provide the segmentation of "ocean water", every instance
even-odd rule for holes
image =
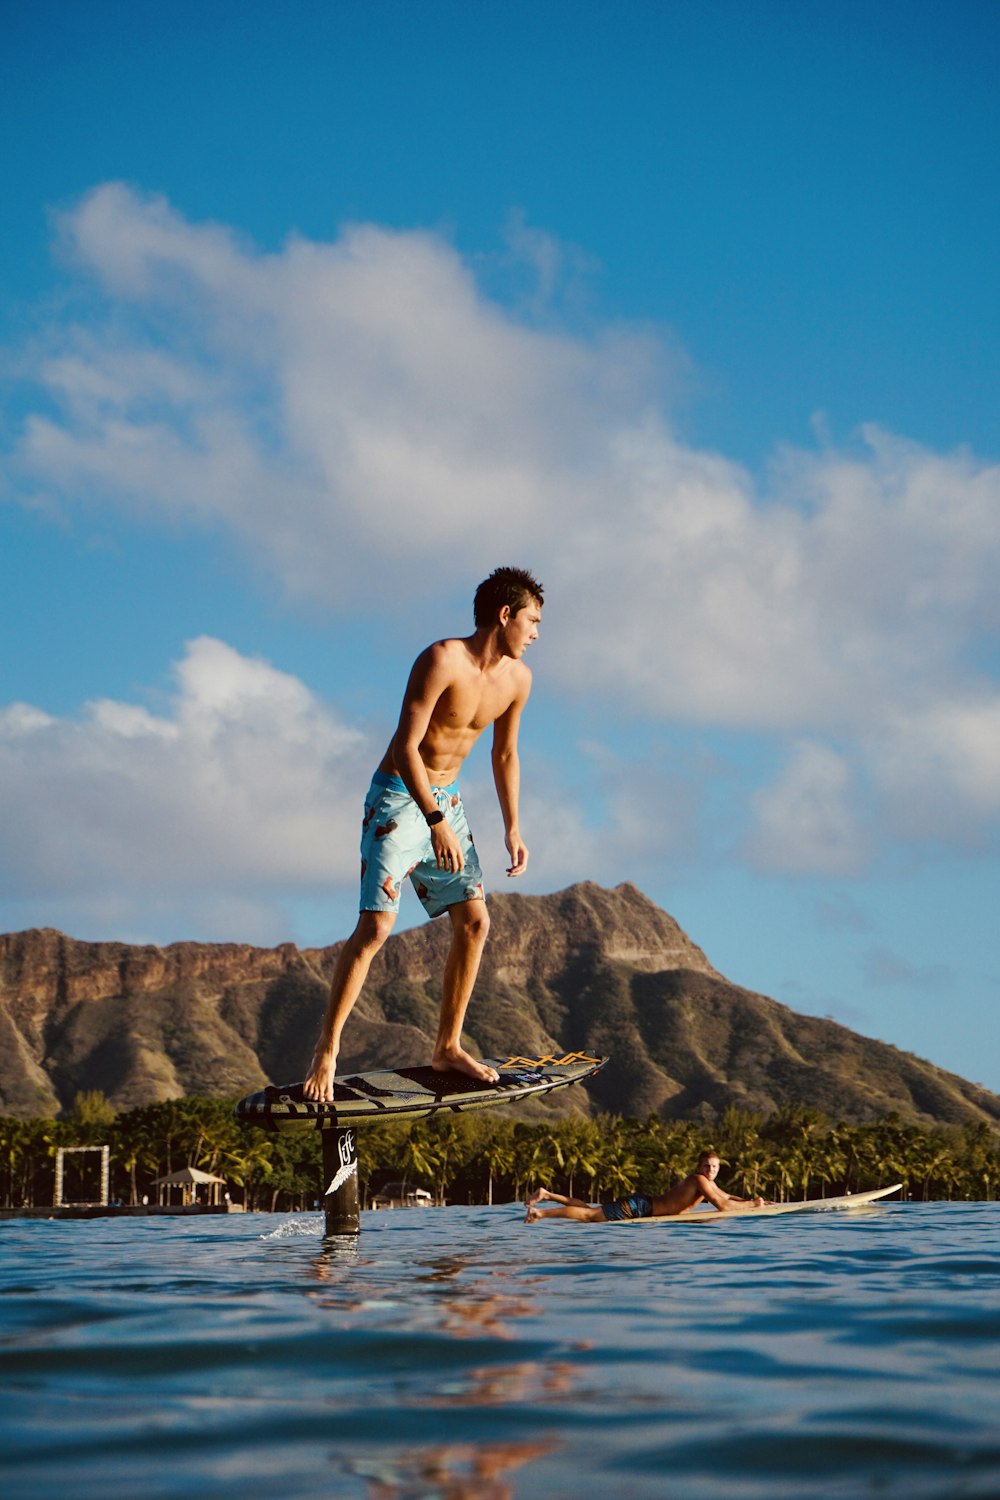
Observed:
[[[365,1214],[358,1241],[323,1241],[321,1215],[0,1223],[0,1488],[6,1500],[159,1497],[362,1497],[366,1500],[499,1500],[503,1497],[762,1497],[1000,1497],[1000,1204],[895,1204],[841,1214],[721,1222],[701,1228],[524,1224],[517,1206]]]

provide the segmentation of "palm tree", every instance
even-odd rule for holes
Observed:
[[[66,1124],[74,1131],[74,1142],[82,1145],[103,1144],[117,1120],[117,1110],[100,1089],[79,1091],[75,1094],[73,1106],[66,1118]]]
[[[515,1191],[522,1185],[527,1188],[553,1181],[557,1170],[563,1166],[562,1150],[557,1134],[547,1127],[532,1127],[529,1131],[515,1135],[514,1148],[516,1181]]]
[[[386,1178],[398,1175],[400,1161],[405,1145],[413,1128],[412,1122],[385,1120],[357,1132],[357,1146],[359,1183],[364,1185],[364,1201],[366,1207],[373,1179],[378,1174],[383,1174]]]
[[[447,1186],[453,1182],[463,1160],[468,1156],[470,1143],[469,1122],[450,1115],[442,1121],[432,1121],[430,1133],[437,1159],[435,1169],[437,1202],[444,1203]]]
[[[138,1173],[141,1168],[148,1183],[157,1175],[159,1151],[157,1139],[150,1130],[147,1120],[143,1119],[139,1110],[119,1117],[112,1138],[114,1160],[128,1173],[129,1193],[129,1203],[134,1206],[139,1203]]]
[[[871,1147],[870,1137],[862,1127],[842,1125],[838,1129],[845,1157],[845,1191],[849,1193],[859,1191],[863,1186],[867,1186],[870,1173]]]
[[[601,1137],[600,1155],[595,1174],[599,1172],[601,1180],[599,1186],[592,1179],[592,1196],[596,1197],[605,1192],[616,1198],[634,1190],[639,1176],[639,1164],[633,1151],[629,1132],[625,1123],[612,1117],[600,1116],[597,1122]]]
[[[512,1140],[507,1136],[497,1134],[480,1148],[480,1157],[487,1170],[488,1175],[486,1200],[488,1205],[493,1205],[494,1182],[496,1177],[514,1172],[515,1154]]]
[[[678,1135],[658,1131],[647,1133],[646,1137],[636,1142],[637,1168],[638,1180],[646,1184],[649,1191],[664,1191],[689,1171],[692,1163],[692,1152],[690,1146]]]
[[[763,1121],[760,1115],[733,1105],[728,1105],[721,1116],[716,1133],[718,1148],[728,1161],[739,1164],[758,1148]]]
[[[752,1148],[747,1148],[739,1157],[733,1172],[734,1185],[739,1188],[741,1194],[751,1198],[760,1195],[762,1178],[768,1172],[769,1158],[761,1146]]]
[[[963,1132],[961,1148],[963,1164],[971,1195],[990,1201],[1000,1159],[998,1159],[998,1140],[985,1121],[979,1121],[972,1125],[966,1126]]]
[[[786,1147],[773,1152],[769,1168],[773,1182],[777,1185],[774,1194],[779,1202],[786,1202],[786,1196],[796,1179],[798,1172],[798,1166],[795,1152]]]
[[[248,1141],[240,1159],[232,1168],[233,1181],[244,1188],[244,1207],[248,1212],[258,1208],[257,1195],[258,1186],[268,1182],[274,1175],[273,1154],[276,1138],[256,1131]]]
[[[440,1156],[433,1144],[419,1128],[414,1126],[403,1146],[400,1157],[400,1165],[403,1171],[404,1181],[408,1181],[411,1174],[433,1188],[440,1165]]]
[[[575,1176],[582,1171],[593,1181],[599,1166],[599,1141],[591,1121],[573,1121],[568,1130],[564,1127],[562,1133],[562,1146],[563,1168],[566,1175],[568,1196],[574,1196]]]
[[[637,1185],[639,1169],[637,1161],[625,1142],[615,1142],[605,1155],[601,1165],[601,1173],[603,1180],[603,1186],[612,1198],[621,1197],[632,1192]]]
[[[821,1184],[821,1196],[825,1197],[827,1187],[842,1180],[846,1165],[846,1158],[834,1134],[832,1133],[821,1144],[815,1159],[814,1171]]]
[[[35,1123],[6,1118],[0,1122],[0,1158],[2,1162],[3,1202],[5,1207],[20,1206],[21,1201],[28,1201],[25,1195],[28,1181],[28,1170],[36,1143]]]

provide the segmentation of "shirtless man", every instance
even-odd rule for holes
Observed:
[[[417,658],[409,678],[396,731],[372,780],[363,815],[360,917],[339,956],[323,1023],[303,1089],[305,1099],[331,1102],[342,1029],[362,989],[373,960],[391,932],[398,911],[402,882],[409,877],[429,917],[448,911],[453,937],[445,969],[439,1029],[430,1065],[440,1071],[458,1071],[492,1083],[498,1075],[462,1049],[461,1032],[489,927],[480,865],[456,783],[457,773],[483,730],[493,724],[492,767],[511,862],[506,874],[516,878],[525,872],[529,855],[519,830],[518,724],[531,688],[531,672],[521,658],[537,637],[543,601],[542,586],[523,569],[497,568],[475,591],[473,636],[437,641]]]
[[[526,1223],[546,1218],[566,1218],[590,1222],[677,1215],[690,1210],[707,1201],[721,1212],[765,1206],[766,1200],[759,1197],[744,1199],[728,1194],[717,1187],[715,1181],[721,1166],[719,1155],[713,1151],[704,1151],[700,1157],[696,1169],[662,1196],[651,1197],[639,1192],[612,1203],[591,1205],[581,1200],[552,1193],[543,1188],[538,1189],[527,1201]],[[537,1204],[542,1201],[553,1202],[561,1206],[546,1210],[538,1209]]]

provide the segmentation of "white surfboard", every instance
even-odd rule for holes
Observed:
[[[602,1221],[609,1225],[700,1225],[737,1222],[753,1217],[840,1211],[862,1208],[900,1191],[903,1184],[897,1184],[870,1191],[834,1197],[772,1204],[758,1208],[747,1208],[721,1212],[709,1206],[687,1211],[680,1214],[621,1220]]]

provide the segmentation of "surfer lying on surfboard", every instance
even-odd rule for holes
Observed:
[[[717,1187],[715,1182],[721,1163],[717,1153],[708,1149],[702,1153],[694,1170],[665,1194],[651,1197],[639,1191],[615,1202],[592,1205],[582,1200],[553,1193],[541,1187],[527,1199],[525,1223],[547,1218],[566,1218],[586,1222],[597,1222],[678,1215],[696,1207],[706,1201],[722,1212],[764,1207],[768,1201],[759,1197],[745,1199],[727,1193]],[[541,1202],[555,1203],[556,1207],[541,1210],[537,1205]]]

